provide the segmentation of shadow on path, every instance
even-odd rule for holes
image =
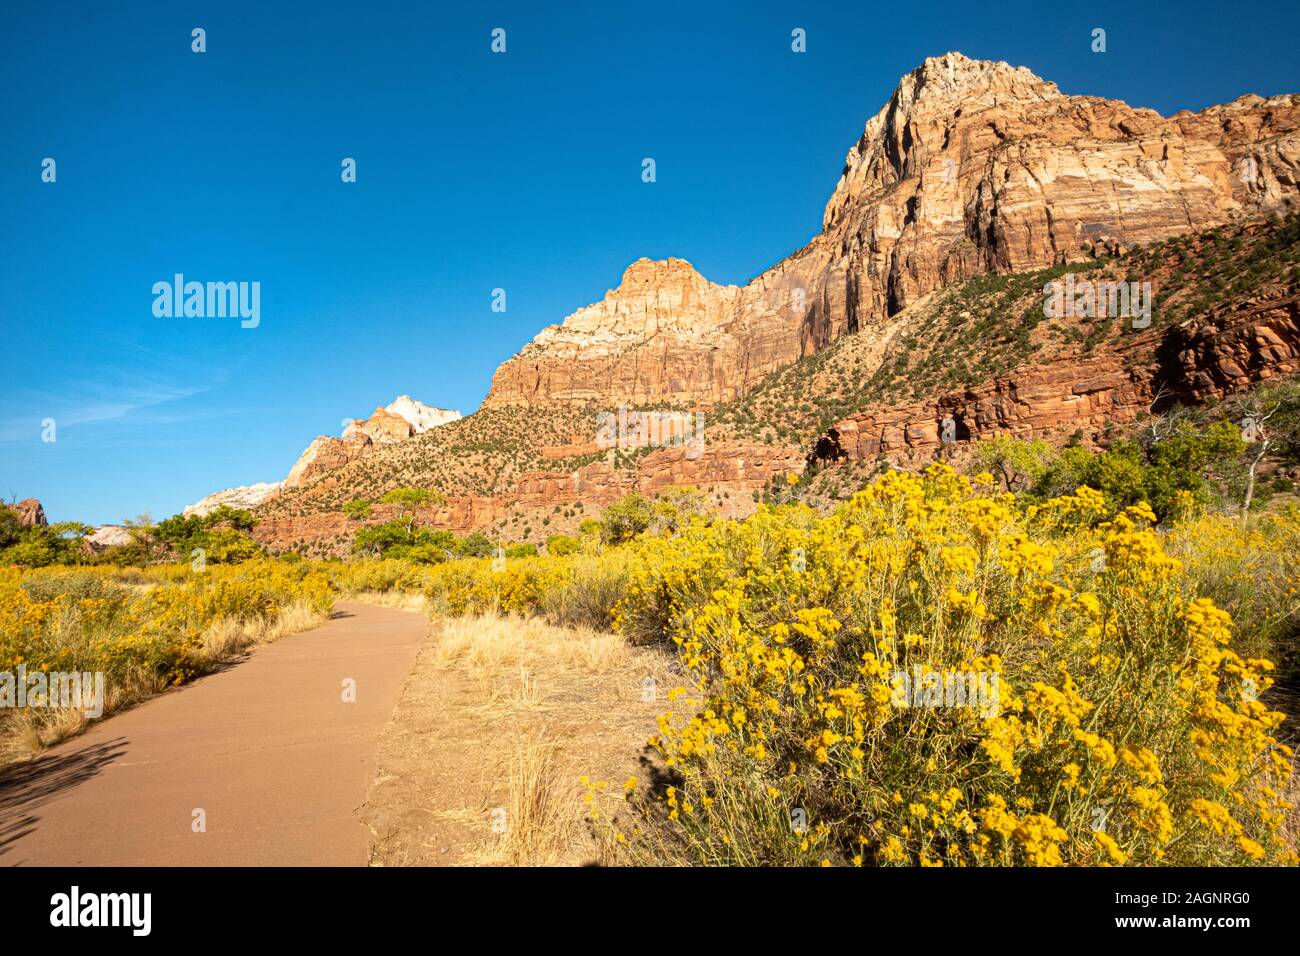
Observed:
[[[35,813],[47,800],[81,784],[99,774],[103,768],[126,753],[130,742],[125,738],[119,738],[80,748],[67,754],[40,756],[12,768],[0,778],[0,855],[6,853],[12,843],[34,830],[39,817]]]

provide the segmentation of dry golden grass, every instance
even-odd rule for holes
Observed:
[[[382,591],[371,591],[367,590],[353,591],[345,591],[343,596],[350,601],[388,608],[411,611],[419,613],[427,613],[427,603],[423,595],[396,590]]]
[[[652,733],[662,702],[644,700],[641,684],[649,675],[662,687],[672,686],[663,649],[629,647],[620,636],[584,629],[556,627],[539,619],[483,615],[441,620],[421,653],[381,744],[380,772],[367,801],[365,817],[376,838],[371,861],[377,865],[573,865],[609,861],[602,836],[588,824],[583,777],[621,782],[638,772],[638,757]]]
[[[545,728],[518,736],[510,742],[505,762],[506,799],[502,808],[504,829],[472,851],[465,862],[476,865],[542,866],[563,863],[581,834],[572,783],[560,769],[559,744]]]
[[[316,627],[329,616],[320,613],[306,602],[299,601],[287,604],[275,619],[245,619],[223,618],[214,621],[203,634],[197,658],[201,664],[207,667],[219,666],[236,659],[252,647],[273,642],[283,637]]]
[[[439,667],[461,664],[477,675],[494,675],[506,667],[526,667],[534,661],[571,668],[590,674],[606,673],[624,664],[628,658],[630,649],[620,636],[586,629],[577,629],[552,626],[537,618],[506,619],[489,614],[447,620],[434,659]]]

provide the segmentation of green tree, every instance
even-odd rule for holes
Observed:
[[[655,511],[651,502],[641,494],[634,492],[609,505],[604,514],[601,533],[603,542],[607,544],[618,544],[631,540],[646,530],[655,518]]]
[[[367,499],[354,499],[344,504],[343,509],[344,514],[351,520],[360,520],[370,516],[372,512],[371,502]]]
[[[227,504],[222,504],[203,518],[206,527],[210,528],[222,525],[227,526],[238,531],[250,531],[256,526],[256,520],[250,511],[241,509],[236,509]]]
[[[40,567],[55,564],[69,565],[85,562],[90,556],[83,538],[92,531],[90,526],[77,522],[59,522],[52,525],[37,525],[25,528],[19,527],[16,539],[10,536],[10,544],[0,552],[0,564],[15,564],[27,567]]]
[[[400,519],[361,529],[354,535],[353,549],[356,553],[379,557],[390,556],[397,548],[408,547],[414,544],[412,532],[408,525]]]
[[[380,500],[381,504],[398,505],[406,521],[408,532],[413,525],[416,508],[432,505],[439,506],[446,503],[446,497],[438,492],[428,489],[408,487],[401,487],[389,491]]]
[[[494,554],[495,548],[491,541],[481,532],[475,532],[458,541],[457,550],[462,557],[486,557]]]
[[[1154,438],[1145,445],[1129,439],[1114,442],[1105,452],[1095,453],[1079,446],[1064,448],[1060,457],[1046,469],[1032,491],[1035,497],[1045,498],[1073,492],[1078,486],[1085,485],[1102,492],[1113,511],[1146,500],[1161,521],[1176,515],[1180,500],[1185,494],[1204,501],[1208,491],[1207,476],[1238,458],[1245,446],[1237,427],[1228,422],[1219,422],[1202,429],[1184,421],[1175,424],[1167,434]]]
[[[0,551],[20,541],[22,536],[23,527],[16,512],[0,503]]]
[[[1031,486],[1042,477],[1053,457],[1052,447],[1042,440],[1023,441],[1006,434],[999,434],[993,438],[979,442],[975,447],[975,454],[980,464],[999,477],[1006,491],[1019,491]]]

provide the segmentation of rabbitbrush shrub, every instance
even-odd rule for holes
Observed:
[[[670,640],[687,678],[674,690],[654,741],[677,780],[664,790],[641,797],[637,829],[617,837],[633,857],[709,863],[968,865],[1296,863],[1282,831],[1292,754],[1275,735],[1283,719],[1259,698],[1271,686],[1269,661],[1238,654],[1231,616],[1201,595],[1183,562],[1167,554],[1145,504],[1108,516],[1103,496],[1087,488],[1033,507],[936,464],[919,477],[889,471],[825,519],[801,507],[764,508],[747,521],[696,522],[672,539],[643,539],[633,546],[628,593],[618,623],[633,638]],[[944,674],[978,675],[979,701],[951,695]]]

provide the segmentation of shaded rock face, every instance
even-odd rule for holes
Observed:
[[[985,272],[1018,272],[1078,260],[1248,217],[1284,213],[1297,207],[1300,172],[1300,96],[1247,97],[1196,113],[1167,116],[1112,100],[1066,95],[1026,69],[949,54],[929,59],[905,78],[853,147],[824,213],[823,231],[801,250],[740,288],[710,283],[682,260],[637,260],[605,299],[548,328],[497,370],[486,404],[586,401],[706,405],[738,396],[765,374],[820,350],[847,332],[868,329],[940,287]]]
[[[813,467],[828,463],[832,463],[848,457],[841,444],[839,431],[833,427],[815,441],[813,448],[808,457],[806,463],[809,467]]]
[[[19,525],[23,527],[44,526],[48,524],[46,516],[40,501],[34,498],[29,498],[6,506],[18,515]]]

